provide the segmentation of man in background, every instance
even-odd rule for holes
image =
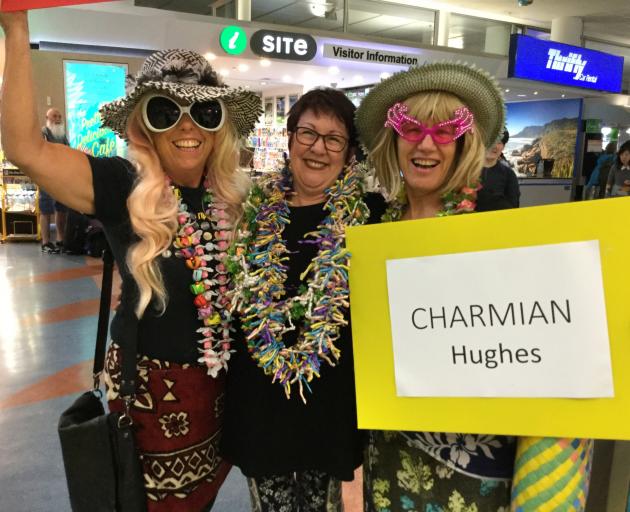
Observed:
[[[42,242],[41,250],[45,253],[52,254],[60,253],[63,248],[63,239],[66,223],[68,207],[56,201],[43,190],[40,188],[39,198],[40,214],[40,219]],[[46,114],[46,124],[42,129],[43,137],[49,142],[69,145],[66,135],[61,113],[57,108],[50,108]],[[53,214],[55,219],[56,233],[56,243],[53,244],[51,240],[50,227]]]
[[[504,196],[512,205],[515,208],[519,207],[520,199],[520,191],[517,176],[502,155],[505,145],[509,139],[509,132],[505,130],[501,139],[494,146],[487,150],[484,165],[481,176],[481,183],[484,188],[496,194]]]

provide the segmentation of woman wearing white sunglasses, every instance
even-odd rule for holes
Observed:
[[[122,298],[111,327],[113,341],[108,352],[106,385],[111,410],[120,410],[120,361],[137,325],[138,369],[136,393],[131,412],[142,460],[149,512],[208,511],[230,467],[216,455],[222,416],[223,379],[230,354],[230,318],[225,307],[228,276],[223,262],[233,222],[239,214],[246,187],[237,171],[239,139],[251,130],[261,111],[260,99],[248,91],[223,86],[205,59],[195,52],[183,50],[160,51],[147,58],[124,98],[102,106],[103,123],[128,141],[133,164],[121,158],[96,158],[59,144],[43,141],[37,124],[26,12],[0,14],[0,23],[6,34],[6,56],[1,113],[1,126],[6,157],[63,204],[101,219],[123,280]]]

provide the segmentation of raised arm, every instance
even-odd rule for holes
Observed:
[[[5,62],[0,111],[0,127],[3,147],[7,159],[17,166],[56,199],[72,208],[85,213],[94,213],[94,198],[90,166],[86,155],[65,145],[46,142],[43,138],[38,121],[34,97],[34,89],[27,16],[26,11],[13,13],[0,13],[0,23],[5,33]]]

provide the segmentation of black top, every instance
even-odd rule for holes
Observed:
[[[312,393],[305,389],[306,405],[302,402],[297,387],[293,386],[290,400],[286,398],[283,387],[264,374],[249,355],[243,335],[237,325],[235,352],[229,364],[225,415],[222,442],[222,455],[250,478],[283,474],[305,470],[320,470],[342,480],[352,480],[354,471],[362,462],[363,436],[357,429],[352,343],[350,326],[343,327],[336,345],[341,351],[341,358],[335,367],[322,362],[320,378],[314,378],[310,384]],[[300,283],[299,276],[316,255],[316,245],[301,243],[304,234],[315,230],[325,216],[322,203],[311,206],[290,208],[290,223],[285,228],[283,236],[290,251],[286,284],[287,296],[295,296]],[[369,223],[378,222],[384,211],[385,203],[380,195],[371,194],[365,198],[371,213]],[[284,340],[287,345],[295,344],[297,333],[293,330]]]
[[[95,217],[103,223],[104,229],[122,278],[122,297],[111,325],[111,336],[123,349],[128,342],[129,325],[132,321],[138,294],[137,287],[126,266],[127,249],[137,240],[132,231],[126,202],[136,178],[135,170],[129,162],[121,158],[98,158],[88,157],[92,168],[95,208]],[[184,260],[173,255],[169,258],[159,257],[160,266],[168,296],[167,308],[161,316],[149,305],[138,325],[138,353],[156,359],[179,363],[196,363],[200,356],[197,341],[201,336],[195,331],[201,326],[193,301],[194,297],[189,288],[192,283],[192,271],[186,267]],[[198,212],[202,210],[203,187],[195,188],[180,187],[183,200],[188,206],[190,211]]]
[[[482,212],[509,209],[514,207],[510,200],[502,194],[489,189],[484,186],[478,193],[475,212]]]
[[[481,178],[481,182],[484,188],[496,194],[502,195],[508,200],[512,207],[519,207],[520,199],[520,191],[517,176],[511,168],[500,160],[493,166],[482,170]]]

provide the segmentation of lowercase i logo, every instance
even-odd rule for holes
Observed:
[[[230,55],[237,55],[243,53],[247,45],[247,37],[243,28],[236,26],[228,26],[223,29],[220,36],[220,43],[223,50]]]

